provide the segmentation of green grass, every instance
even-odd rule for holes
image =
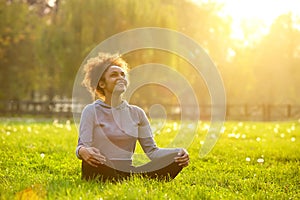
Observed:
[[[144,199],[300,199],[300,125],[300,121],[286,122],[226,122],[221,137],[212,151],[203,158],[199,158],[199,152],[209,125],[205,122],[200,122],[198,132],[188,150],[190,154],[191,164],[186,168],[171,182],[160,182],[137,177],[118,183],[99,183],[82,181],[80,177],[80,162],[75,156],[75,149],[77,141],[77,131],[74,125],[65,120],[58,121],[10,120],[1,119],[0,124],[0,199]],[[167,146],[176,134],[177,122],[168,122],[163,130],[155,131],[157,144],[162,147]],[[159,127],[158,122],[153,121],[153,127]],[[139,146],[136,151],[141,151]]]

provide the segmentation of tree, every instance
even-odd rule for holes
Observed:
[[[35,77],[36,68],[33,44],[36,36],[35,27],[39,20],[35,15],[31,13],[27,4],[19,2],[14,2],[7,4],[1,0],[0,5],[0,16],[1,20],[0,25],[0,70],[1,74],[0,83],[1,87],[0,99],[24,98],[29,95],[30,91],[36,80]]]
[[[298,79],[300,71],[299,72],[300,59],[299,55],[300,41],[300,31],[294,28],[293,16],[290,13],[279,16],[272,26],[269,33],[262,41],[256,52],[255,68],[254,70],[260,72],[257,77],[256,88],[260,88],[257,93],[257,95],[262,103],[297,103],[299,98],[298,89],[300,85]]]
[[[55,95],[71,97],[74,78],[85,56],[98,44],[109,37],[122,31],[140,27],[159,27],[168,28],[182,32],[194,39],[207,50],[213,59],[221,68],[225,60],[228,47],[229,29],[229,21],[218,16],[217,13],[220,7],[213,3],[197,6],[188,1],[158,0],[154,1],[150,0],[140,1],[133,0],[123,1],[114,0],[106,1],[93,0],[85,1],[80,0],[66,1],[56,1],[54,8],[45,5],[45,1],[33,0],[28,4],[12,1],[11,5],[2,4],[1,8],[6,10],[0,13],[12,16],[2,28],[9,24],[20,23],[18,30],[29,31],[24,39],[24,43],[20,44],[24,51],[23,58],[14,60],[12,55],[17,51],[9,45],[1,49],[2,55],[7,61],[7,65],[11,66],[16,65],[16,71],[20,70],[20,65],[26,64],[28,74],[18,73],[22,77],[30,77],[30,81],[24,87],[24,91],[33,90],[43,95],[47,95],[51,99]],[[133,67],[143,63],[156,62],[170,66],[186,77],[196,90],[206,91],[206,87],[199,76],[195,76],[195,70],[183,59],[171,53],[148,49],[143,51],[132,52],[126,56]],[[22,7],[23,11],[18,14],[20,21],[11,18],[19,8],[13,10],[11,6]],[[209,95],[198,92],[199,99],[206,99],[205,102],[209,101]],[[7,73],[7,79],[13,75],[12,70],[2,69],[3,73]],[[22,87],[11,80],[1,80],[1,82],[10,82],[13,87]],[[26,94],[17,93],[19,98],[29,98]],[[14,95],[9,95],[8,99]],[[8,53],[10,48],[10,56]]]

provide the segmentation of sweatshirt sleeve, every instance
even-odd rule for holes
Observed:
[[[150,160],[152,160],[160,158],[166,156],[170,154],[177,153],[181,150],[177,148],[158,148],[154,139],[150,124],[147,117],[145,113],[142,109],[139,109],[139,115],[140,121],[138,129],[138,133],[139,135],[138,140],[143,150],[146,154]]]
[[[83,146],[88,147],[89,147],[92,145],[93,139],[93,133],[95,121],[95,114],[94,107],[91,103],[90,105],[87,105],[83,110],[81,116],[79,128],[79,135],[78,142],[76,150],[76,156],[80,159],[81,159],[78,153],[80,148]]]

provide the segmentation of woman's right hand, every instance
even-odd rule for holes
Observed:
[[[78,154],[83,160],[89,164],[94,167],[97,167],[102,164],[106,161],[106,159],[100,152],[97,148],[91,147],[86,147],[82,146],[79,150]]]

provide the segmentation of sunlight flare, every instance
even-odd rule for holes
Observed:
[[[285,14],[291,14],[295,19],[300,17],[300,1],[290,0],[263,0],[265,1],[257,0],[248,1],[246,0],[205,0],[207,1],[199,0],[191,0],[196,4],[200,5],[205,4],[212,2],[215,2],[222,5],[222,8],[218,14],[220,17],[225,18],[229,17],[231,21],[231,38],[235,40],[239,40],[243,46],[248,46],[252,43],[258,40],[263,36],[269,33],[270,27],[279,16]],[[300,24],[294,22],[293,27],[300,28]]]
[[[219,0],[215,2],[220,2],[224,4],[223,15],[226,15],[232,17],[232,38],[236,39],[245,40],[257,39],[264,35],[268,34],[270,27],[274,21],[277,17],[283,14],[292,13],[292,15],[296,15],[299,16],[300,2],[291,0],[263,0],[265,1],[255,0],[250,1],[240,0]]]

